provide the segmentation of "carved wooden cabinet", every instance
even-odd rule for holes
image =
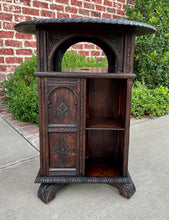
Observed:
[[[38,72],[34,73],[38,77],[40,132],[40,170],[35,182],[41,183],[39,190],[38,195],[43,201],[47,203],[54,198],[57,191],[62,187],[69,183],[107,183],[117,188],[122,196],[130,198],[135,191],[135,187],[128,172],[128,159],[131,97],[132,81],[135,77],[133,70],[134,42],[135,36],[148,33],[152,33],[156,30],[151,26],[146,24],[130,21],[103,19],[81,18],[70,19],[47,19],[23,22],[15,26],[15,30],[25,33],[36,34],[37,38]],[[61,72],[61,66],[62,58],[66,50],[75,43],[83,41],[92,42],[102,48],[106,55],[108,60],[108,69],[100,71],[89,68],[89,70],[81,69],[71,72]]]

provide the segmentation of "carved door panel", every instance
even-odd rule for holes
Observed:
[[[49,124],[76,124],[77,122],[77,102],[78,102],[77,98],[78,98],[76,93],[71,89],[73,88],[63,87],[59,86],[59,87],[53,89],[53,91],[51,91],[49,95],[48,106],[48,116]]]
[[[47,103],[48,126],[48,144],[49,172],[48,172],[50,176],[75,176],[79,175],[80,171],[80,161],[79,154],[80,150],[79,148],[80,144],[80,140],[81,110],[79,109],[83,108],[83,100],[81,103],[81,89],[80,85],[81,81],[77,79],[65,79],[47,78],[47,97],[48,105]]]

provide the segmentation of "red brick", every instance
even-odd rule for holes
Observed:
[[[112,1],[110,0],[104,0],[104,5],[108,6],[112,6]]]
[[[72,14],[71,14],[70,17],[75,18],[79,18],[80,17],[81,18],[85,16],[83,16]]]
[[[13,38],[14,34],[14,31],[0,31],[0,38]]]
[[[100,56],[100,51],[91,51],[91,55],[94,56]]]
[[[84,45],[84,49],[95,49],[95,45],[91,43],[85,43]]]
[[[4,20],[11,21],[12,19],[12,14],[4,13],[0,13],[0,20]]]
[[[14,5],[7,4],[3,4],[4,11],[9,12],[20,13],[21,11],[21,7]]]
[[[55,0],[56,3],[60,3],[69,5],[69,0]]]
[[[119,15],[123,15],[124,17],[125,13],[123,10],[117,10],[117,14]]]
[[[107,12],[111,13],[115,13],[115,9],[113,8],[107,8]]]
[[[30,6],[31,4],[31,0],[14,0],[15,5],[16,4]]]
[[[65,12],[77,14],[77,8],[73,7],[66,6],[65,8]]]
[[[120,2],[125,3],[125,0],[117,0]]]
[[[79,14],[81,14],[89,16],[89,10],[81,9],[79,9]]]
[[[101,17],[101,13],[96,11],[91,11],[91,16],[94,17]]]
[[[6,72],[7,70],[7,66],[5,65],[0,65],[0,72]]]
[[[120,3],[114,2],[113,5],[113,7],[120,9],[122,8],[122,4]]]
[[[17,51],[16,49],[16,54],[19,55],[32,55],[32,50],[30,49],[18,49]]]
[[[52,11],[46,10],[42,10],[41,12],[41,16],[50,17],[54,17],[54,12]]]
[[[82,55],[89,56],[89,51],[83,51],[85,50],[80,51],[79,49],[78,54]]]
[[[98,4],[102,4],[102,0],[92,0],[90,1],[94,2]]]
[[[113,15],[113,19],[121,19],[121,16]]]
[[[48,3],[47,3],[36,1],[33,2],[33,7],[43,8],[44,10],[44,8],[47,9],[48,9]]]
[[[39,16],[39,10],[38,9],[28,8],[23,8],[23,14],[34,15]]]
[[[12,0],[2,0],[0,1],[5,2],[12,3]]]
[[[13,49],[2,48],[0,51],[0,55],[14,55],[14,53]]]
[[[123,10],[127,9],[126,8],[126,5],[123,5]]]
[[[64,6],[60,5],[52,4],[50,6],[51,11],[52,10],[62,11],[63,13],[64,9]]]
[[[3,41],[4,40],[0,39],[0,46],[3,46]]]
[[[5,46],[18,47],[22,47],[22,42],[21,41],[13,40],[6,40],[5,42]]]
[[[75,5],[79,7],[82,7],[82,2],[77,0],[71,0],[71,5]]]
[[[15,23],[9,22],[3,22],[3,29],[7,29],[14,30]]]
[[[106,9],[106,7],[100,5],[96,5],[96,10],[99,11],[105,11]]]
[[[102,18],[109,19],[111,18],[111,14],[103,13],[102,16]]]
[[[35,48],[36,46],[36,41],[25,41],[24,46],[26,47],[30,47]]]
[[[83,44],[79,43],[81,44],[78,43],[71,46],[73,47],[71,48],[76,49],[83,49]]]
[[[69,14],[63,13],[58,12],[57,15],[58,18],[69,18]]]
[[[23,58],[21,57],[9,57],[7,58],[6,59],[6,63],[12,64],[13,63],[19,63],[23,62]]]
[[[31,20],[31,17],[30,16],[18,15],[14,15],[15,21],[17,22],[21,22],[29,20]]]
[[[16,35],[16,39],[32,39],[32,35],[21,33],[17,32]]]
[[[106,56],[103,50],[101,53],[101,56]]]
[[[84,3],[84,8],[90,9],[94,9],[94,4],[86,3]]]
[[[4,57],[0,57],[0,63],[4,63]]]

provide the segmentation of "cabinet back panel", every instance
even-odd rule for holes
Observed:
[[[97,118],[103,119],[106,118],[115,118],[119,116],[119,101],[120,89],[120,85],[118,80],[106,79],[88,79],[87,90],[88,91],[87,98],[88,99],[87,104],[87,117],[92,118],[90,119]]]
[[[88,157],[97,158],[109,157],[117,159],[118,155],[119,148],[118,145],[119,140],[118,139],[119,136],[118,131],[105,131],[103,130],[99,131],[93,130],[89,130],[91,131],[87,131],[86,155],[87,159]]]

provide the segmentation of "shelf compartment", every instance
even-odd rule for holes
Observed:
[[[86,130],[124,130],[123,122],[121,118],[120,117],[118,118],[106,118],[102,119],[104,118],[94,117],[96,118],[88,119],[87,118],[86,125]]]
[[[116,177],[121,176],[121,172],[119,162],[113,158],[90,158],[85,160],[85,176],[90,177]]]

